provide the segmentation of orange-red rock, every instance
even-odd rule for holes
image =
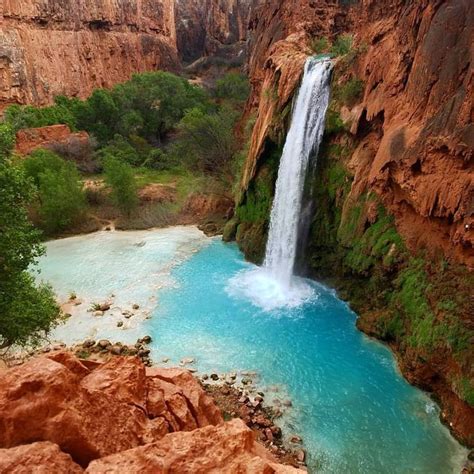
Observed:
[[[233,472],[289,473],[297,470],[276,464],[264,448],[255,442],[255,434],[240,420],[225,424],[217,407],[190,372],[182,369],[146,369],[138,358],[116,356],[105,363],[83,363],[68,352],[55,352],[31,360],[20,366],[0,372],[0,472],[48,474],[54,472],[78,473],[88,466],[88,472],[181,472]]]
[[[92,473],[155,473],[205,474],[210,473],[247,473],[258,474],[277,473],[286,474],[303,472],[295,468],[278,464],[271,457],[262,446],[256,443],[254,433],[246,426],[242,420],[235,420],[216,426],[210,426],[189,432],[181,432],[168,434],[157,442],[98,460],[91,463],[85,472]]]
[[[208,425],[216,425],[223,421],[222,415],[212,399],[207,395],[197,381],[189,371],[181,369],[155,368],[147,368],[146,373],[148,379],[153,381],[158,386],[175,386],[174,393],[179,393],[193,408],[195,422],[198,427],[202,427]],[[165,400],[167,391],[164,388]]]
[[[71,456],[61,451],[58,445],[50,442],[37,442],[27,445],[23,445],[8,449],[0,449],[0,472],[11,474],[28,474],[32,473],[39,474],[65,473],[70,474],[78,474],[84,472],[82,468],[72,460]]]
[[[128,1],[56,0],[3,0],[0,15],[2,26],[0,33],[0,110],[10,103],[48,104],[58,95],[87,97],[94,88],[111,86],[129,79],[133,73],[154,70],[180,70],[180,59],[191,61],[207,55],[219,54],[233,60],[240,56],[243,62],[245,55],[248,18],[255,0],[132,0]]]
[[[15,153],[22,155],[27,155],[37,148],[46,148],[49,146],[57,144],[61,144],[65,145],[73,140],[88,144],[89,136],[87,132],[81,131],[82,132],[73,133],[67,125],[53,125],[44,127],[25,129],[18,131],[16,135],[16,140]]]
[[[113,358],[109,361],[89,369],[70,354],[61,352],[32,360],[23,365],[0,374],[0,447],[5,448],[40,440],[51,441],[57,444],[80,464],[85,466],[90,460],[157,440],[171,430],[185,429],[190,430],[223,420],[220,413],[192,375],[183,370],[172,371],[172,376],[179,380],[181,385],[175,385],[155,375],[146,376],[143,364],[136,358]]]

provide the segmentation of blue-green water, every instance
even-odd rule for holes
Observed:
[[[355,315],[331,290],[312,282],[299,282],[307,284],[295,295],[309,298],[304,305],[268,310],[278,304],[278,289],[272,288],[253,265],[246,263],[235,245],[207,239],[195,228],[180,227],[153,231],[100,233],[49,242],[47,256],[40,260],[41,278],[49,281],[64,300],[70,291],[75,291],[83,304],[71,309],[73,317],[52,336],[70,343],[89,337],[133,342],[140,335],[151,334],[153,338],[153,356],[158,363],[166,356],[174,366],[184,357],[194,357],[199,372],[257,371],[259,375],[258,384],[272,389],[267,394],[283,400],[289,398],[294,403],[281,420],[286,435],[298,434],[303,437],[312,472],[343,473],[459,473],[466,452],[439,421],[437,408],[425,394],[406,383],[397,371],[392,353],[382,345],[367,338],[355,328]],[[113,301],[113,308],[100,318],[87,311],[90,303],[108,299]],[[140,303],[140,310],[130,319],[123,319],[122,312],[136,302]],[[151,310],[151,319],[145,319],[142,309]],[[118,328],[116,322],[122,319],[125,326]],[[293,304],[299,299],[290,294]]]
[[[285,421],[286,432],[302,434],[310,457],[310,468],[333,473],[440,473],[457,472],[464,452],[439,422],[437,410],[426,395],[407,384],[397,371],[390,351],[380,344],[369,339],[355,329],[355,314],[327,288],[314,284],[315,298],[301,307],[265,312],[246,300],[228,296],[228,282],[230,277],[249,268],[235,246],[215,241],[172,272],[177,285],[162,292],[153,319],[147,323],[147,331],[153,336],[156,359],[166,356],[176,361],[184,357],[195,357],[200,371],[214,371],[255,370],[261,375],[261,385],[281,384],[293,402],[293,407]]]

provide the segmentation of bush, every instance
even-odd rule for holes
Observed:
[[[179,165],[180,157],[182,156],[179,149],[176,145],[172,145],[166,152],[162,149],[156,148],[149,152],[147,157],[143,162],[142,166],[152,169],[159,170],[167,170],[175,168]]]
[[[65,229],[80,217],[85,207],[85,198],[80,177],[75,166],[71,163],[64,160],[54,153],[48,150],[36,150],[24,161],[23,165],[27,175],[32,178],[38,189],[38,212],[41,219],[40,225],[49,233],[54,233]]]
[[[27,207],[34,197],[34,187],[22,169],[14,167],[6,160],[0,162],[0,349],[5,349],[14,344],[20,345],[33,344],[39,341],[40,337],[46,334],[57,324],[60,312],[50,288],[43,285],[37,287],[28,270],[35,264],[38,257],[45,251],[40,242],[41,238],[40,234],[32,225],[28,219]]]
[[[328,38],[320,37],[322,38],[313,39],[310,44],[310,46],[314,53],[319,54],[327,53],[329,50],[329,43],[327,39]]]
[[[337,37],[332,46],[330,52],[335,56],[343,56],[347,54],[351,51],[353,43],[353,37],[349,34],[344,34],[346,35],[341,35]]]
[[[340,87],[338,93],[338,97],[342,103],[349,106],[353,106],[361,97],[363,93],[364,89],[364,82],[361,80],[356,78],[352,78]]]
[[[42,220],[41,224],[47,232],[52,233],[64,230],[81,216],[85,208],[85,196],[82,189],[82,183],[75,167],[70,163],[65,163],[58,173],[50,170],[47,170],[40,174],[40,180],[39,193],[40,203],[39,214]]]
[[[15,133],[13,128],[8,124],[0,123],[0,160],[5,159],[9,156],[15,144]]]
[[[28,105],[26,106],[14,105],[10,106],[5,110],[4,117],[5,121],[16,131],[26,128],[32,128],[48,126],[58,124],[67,124],[72,130],[76,129],[76,120],[73,113],[63,103],[51,106],[40,108]]]
[[[337,112],[330,107],[327,111],[326,116],[325,128],[325,132],[327,135],[339,133],[346,131],[346,128],[338,112]]]
[[[250,86],[247,77],[241,73],[232,72],[227,74],[216,82],[215,93],[216,97],[223,100],[228,100],[242,103],[247,100],[250,90]]]
[[[138,204],[137,188],[134,175],[133,170],[129,164],[116,157],[110,155],[105,157],[103,163],[106,183],[111,187],[112,193],[112,198],[114,202],[122,212],[129,216]]]
[[[116,158],[120,160],[133,166],[137,166],[141,165],[142,160],[136,149],[123,137],[117,134],[107,145],[99,150],[97,156],[102,163],[105,158],[111,156]]]
[[[47,148],[67,160],[72,162],[77,166],[78,170],[84,173],[95,173],[99,171],[98,163],[94,156],[94,150],[96,146],[96,142],[93,138],[85,139],[76,136],[72,136],[66,142],[54,142],[48,145]]]
[[[234,111],[229,108],[222,108],[218,112],[211,114],[207,114],[201,110],[196,108],[187,112],[179,125],[179,140],[183,151],[187,152],[187,160],[194,159],[196,160],[195,164],[200,170],[214,174],[219,173],[229,173],[232,165],[232,159],[237,149],[237,144],[233,132],[236,120],[238,115]]]

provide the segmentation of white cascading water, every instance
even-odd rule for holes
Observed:
[[[290,286],[296,255],[298,239],[298,229],[303,193],[304,184],[310,157],[313,152],[317,154],[324,132],[325,116],[329,102],[330,78],[332,64],[329,59],[322,59],[309,58],[306,63],[302,82],[293,112],[291,125],[285,143],[280,163],[276,185],[276,190],[271,215],[269,235],[266,250],[264,265],[281,285],[286,288]]]
[[[291,125],[287,136],[280,163],[276,185],[276,190],[271,213],[270,226],[265,259],[263,267],[255,267],[240,273],[229,281],[228,292],[238,298],[244,297],[251,300],[256,305],[268,311],[285,306],[298,306],[314,296],[314,288],[302,279],[293,276],[298,240],[298,231],[305,179],[310,158],[313,153],[317,154],[324,132],[325,116],[329,102],[330,82],[332,64],[329,59],[309,58],[306,63],[303,78],[293,111]]]

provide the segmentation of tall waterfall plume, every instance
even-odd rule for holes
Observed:
[[[324,132],[325,115],[329,104],[330,78],[333,63],[328,59],[309,58],[306,63],[303,78],[293,111],[291,123],[284,147],[280,163],[276,185],[276,190],[272,208],[269,233],[264,266],[284,288],[289,288],[293,273],[298,241],[298,227],[302,203],[304,184],[310,157],[313,153],[317,154]]]
[[[280,163],[273,204],[265,259],[263,267],[254,266],[239,273],[229,280],[227,291],[234,297],[247,299],[265,311],[272,311],[284,307],[296,307],[317,297],[313,286],[303,279],[293,275],[298,242],[298,233],[305,180],[311,156],[316,156],[323,136],[325,117],[329,101],[330,79],[332,64],[329,59],[310,58],[306,61],[303,79],[293,108],[292,119]]]

